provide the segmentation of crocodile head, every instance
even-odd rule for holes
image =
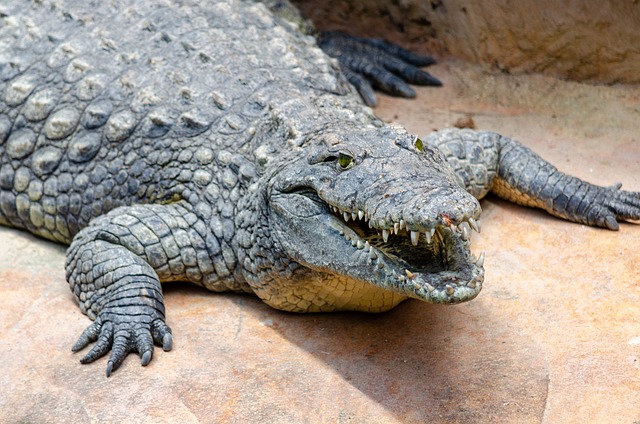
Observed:
[[[269,195],[269,220],[274,246],[284,256],[299,266],[289,267],[292,271],[257,292],[266,302],[281,309],[307,311],[338,309],[376,311],[389,309],[408,297],[420,299],[432,303],[457,303],[472,299],[479,293],[484,278],[483,259],[476,259],[470,254],[469,238],[481,211],[478,201],[459,186],[452,171],[439,151],[398,126],[365,129],[347,128],[317,134],[303,146],[304,155],[284,165],[273,178]]]

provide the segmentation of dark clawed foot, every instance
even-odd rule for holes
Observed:
[[[600,199],[592,207],[590,215],[596,217],[594,224],[600,227],[607,228],[611,230],[619,230],[618,220],[633,221],[640,219],[640,192],[636,192],[620,190],[622,184],[618,183],[609,187],[603,187],[599,197]]]
[[[418,68],[432,64],[436,61],[429,56],[416,54],[384,40],[353,37],[340,32],[322,32],[319,38],[319,45],[328,55],[337,59],[341,65],[347,78],[356,88],[367,105],[373,107],[377,102],[372,87],[373,86],[393,95],[410,98],[415,97],[416,93],[408,84],[439,86],[443,85],[440,81],[428,73]]]
[[[172,336],[170,328],[165,324],[163,318],[143,314],[139,315],[130,315],[114,313],[103,311],[97,319],[81,335],[72,348],[72,352],[77,352],[92,342],[96,342],[92,349],[79,361],[83,364],[91,363],[111,351],[106,370],[107,377],[121,365],[128,353],[133,351],[138,352],[141,359],[141,366],[149,365],[153,355],[154,343],[163,346],[164,352],[172,349]]]
[[[615,195],[610,206],[615,213],[617,219],[626,220],[640,220],[640,192],[635,192],[623,190],[619,190],[622,184],[618,183],[613,188]]]
[[[346,77],[350,83],[354,86],[362,98],[365,104],[370,107],[374,107],[377,106],[377,99],[373,88],[370,82],[360,74],[353,72],[347,68],[343,68],[343,72]]]

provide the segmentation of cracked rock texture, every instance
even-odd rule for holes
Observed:
[[[340,29],[357,35],[386,37],[418,51],[435,54],[440,57],[455,57],[474,62],[491,64],[502,70],[515,73],[538,72],[574,80],[607,83],[640,83],[640,0],[617,0],[602,2],[571,0],[562,2],[497,0],[476,1],[460,0],[358,0],[354,1],[336,0],[321,2],[306,0],[295,0],[304,13],[323,29]]]
[[[88,422],[357,423],[492,422],[535,423],[634,422],[640,420],[640,255],[640,225],[623,224],[618,233],[561,221],[543,213],[489,198],[483,201],[482,234],[473,236],[472,251],[486,250],[484,289],[474,301],[457,306],[436,306],[409,300],[388,313],[376,315],[349,313],[298,315],[273,310],[252,296],[210,293],[178,282],[165,286],[168,323],[174,331],[174,350],[167,354],[157,347],[152,363],[144,369],[133,354],[111,378],[105,378],[106,357],[83,367],[69,349],[89,321],[77,308],[64,278],[64,247],[38,239],[23,232],[0,227],[0,376],[0,422]],[[508,76],[481,67],[445,62],[431,69],[445,84],[443,88],[419,88],[417,101],[382,97],[377,113],[387,120],[397,120],[419,135],[460,121],[473,122],[478,129],[493,129],[523,142],[565,171],[602,185],[623,181],[627,189],[640,190],[640,88],[591,86],[542,76]]]

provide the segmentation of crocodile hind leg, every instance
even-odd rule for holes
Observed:
[[[388,93],[396,96],[412,98],[416,96],[416,92],[408,84],[432,86],[439,86],[443,84],[436,78],[419,68],[434,64],[435,60],[429,56],[413,53],[385,40],[364,38],[351,36],[340,32],[329,31],[318,34],[318,45],[330,56],[338,60],[346,77],[356,88],[367,105],[373,107],[377,105],[377,100],[372,87],[376,87]]]
[[[73,351],[78,351],[91,342],[97,342],[81,362],[90,363],[111,351],[106,372],[107,376],[120,365],[129,352],[138,352],[143,366],[148,364],[152,357],[154,342],[167,351],[172,347],[172,334],[165,322],[165,310],[160,281],[190,281],[214,290],[219,289],[216,285],[217,277],[210,254],[212,239],[208,234],[205,226],[186,207],[175,205],[141,205],[117,208],[108,214],[93,220],[89,225],[75,236],[67,253],[66,265],[67,279],[83,313],[87,314],[95,322],[87,328],[73,347]]]
[[[575,222],[615,230],[619,229],[618,220],[640,220],[640,192],[620,190],[620,185],[605,187],[592,184],[564,173],[518,142],[493,132],[448,129],[427,135],[424,140],[440,149],[456,175],[460,184],[477,198],[481,198],[490,191],[505,199],[521,205],[540,208],[555,216]]]
[[[298,9],[288,0],[259,0],[277,17],[285,20],[294,25],[300,32],[317,37],[319,47],[329,56],[337,59],[346,78],[356,89],[365,103],[371,107],[375,107],[378,102],[373,87],[392,95],[411,98],[415,97],[416,93],[408,84],[435,86],[442,86],[441,81],[419,68],[437,63],[431,56],[414,53],[382,39],[355,37],[339,31],[322,31],[318,32],[312,22],[304,18]]]

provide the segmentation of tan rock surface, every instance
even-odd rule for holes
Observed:
[[[510,72],[539,72],[579,81],[640,83],[640,1],[616,0],[603,2],[575,0],[566,1],[458,0],[404,0],[400,1],[378,0],[333,0],[322,2],[310,0],[296,0],[305,15],[314,21],[319,28],[344,30],[355,35],[385,37],[417,50],[432,53],[442,57],[454,57],[474,62],[491,64]]]
[[[168,321],[174,331],[175,349],[167,354],[157,348],[152,363],[144,369],[134,355],[108,380],[104,375],[106,359],[82,367],[69,349],[89,321],[77,308],[63,277],[64,247],[0,226],[0,405],[0,422],[207,422],[256,423],[489,422],[537,423],[630,422],[640,421],[640,225],[623,224],[619,233],[584,227],[491,198],[484,201],[483,233],[473,238],[474,251],[486,250],[486,279],[484,291],[474,301],[458,306],[434,306],[411,300],[382,315],[349,314],[294,315],[273,310],[251,296],[214,294],[178,283],[165,286]],[[419,89],[418,101],[382,98],[378,113],[387,120],[396,119],[418,134],[453,124],[469,114],[479,129],[493,129],[522,141],[566,171],[602,185],[624,180],[627,189],[640,190],[640,89],[605,88],[558,81],[550,77],[493,75],[477,67],[445,62],[432,70],[446,85],[440,89]]]

